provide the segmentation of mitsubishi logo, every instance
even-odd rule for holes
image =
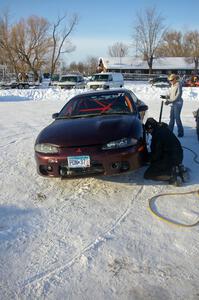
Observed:
[[[79,147],[76,151],[76,153],[82,153],[81,149]]]

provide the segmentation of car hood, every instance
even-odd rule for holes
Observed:
[[[141,123],[136,116],[132,115],[114,115],[110,116],[101,116],[84,118],[70,119],[58,119],[41,131],[35,143],[49,143],[61,146],[61,147],[97,145],[106,143],[108,142],[126,137],[133,137],[139,139],[142,133],[142,127]]]
[[[74,81],[64,81],[62,82],[58,82],[58,85],[75,85],[78,83]]]
[[[88,85],[102,85],[108,82],[108,80],[102,80],[100,81],[90,81],[89,80]]]

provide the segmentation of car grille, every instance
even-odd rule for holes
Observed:
[[[91,85],[90,87],[91,89],[95,89],[102,88],[102,86],[100,85]]]
[[[72,89],[76,87],[73,85],[74,86],[70,85],[64,85],[60,87],[62,88],[60,89]]]
[[[103,165],[97,162],[93,161],[92,160],[91,165],[89,168],[68,168],[68,167],[67,163],[62,164],[60,167],[60,174],[62,178],[66,177],[81,176],[86,175],[84,176],[92,175],[103,174],[105,170],[104,169]]]

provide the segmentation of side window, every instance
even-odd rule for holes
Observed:
[[[112,75],[109,75],[108,80],[109,81],[113,81],[113,79]]]
[[[63,108],[60,112],[60,116],[68,116],[72,115],[73,112],[77,103],[77,101],[69,101]]]
[[[128,103],[129,107],[131,107],[131,111],[134,112],[138,113],[137,112],[137,97],[132,93],[128,94],[125,94],[125,99]],[[134,95],[134,99],[133,97]]]
[[[138,99],[134,93],[132,91],[130,94],[135,104],[137,105]]]

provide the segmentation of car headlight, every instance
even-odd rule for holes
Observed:
[[[116,149],[121,148],[125,148],[131,146],[136,145],[138,141],[136,140],[138,139],[130,138],[122,138],[122,139],[114,141],[112,141],[106,144],[102,147],[102,150]]]
[[[59,150],[57,146],[50,144],[36,144],[35,147],[35,151],[38,152],[48,154],[54,154],[59,152]]]

